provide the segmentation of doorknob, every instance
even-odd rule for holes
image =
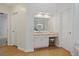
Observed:
[[[71,32],[68,33],[71,34]]]

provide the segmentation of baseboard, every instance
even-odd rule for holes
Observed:
[[[17,48],[25,52],[33,52],[35,50],[33,49],[24,49],[19,47]]]
[[[70,55],[75,56],[73,52],[70,53],[72,54]]]
[[[32,49],[29,49],[25,50],[25,52],[34,52],[34,50]]]

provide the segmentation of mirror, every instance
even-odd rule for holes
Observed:
[[[34,31],[38,31],[39,32],[44,31],[48,31],[48,24],[49,16],[48,16],[46,12],[46,14],[42,14],[42,12],[38,13],[40,14],[35,15],[34,20]]]
[[[43,31],[45,31],[45,21],[41,18],[42,19],[38,18],[34,18],[34,31],[40,31],[38,32]]]
[[[39,31],[39,32],[43,30],[43,24],[37,24],[36,27],[37,31]]]

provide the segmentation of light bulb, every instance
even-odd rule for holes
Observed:
[[[47,13],[45,13],[44,17],[46,18],[50,18],[49,14]]]
[[[43,12],[39,12],[36,16],[35,14],[35,17],[42,18],[43,16]]]

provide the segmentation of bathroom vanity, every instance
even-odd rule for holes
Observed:
[[[48,47],[49,45],[49,37],[54,37],[58,38],[58,33],[46,32],[34,32],[33,35],[34,44],[34,48],[39,48]]]
[[[58,38],[58,33],[54,32],[50,32],[49,29],[49,25],[50,15],[48,13],[42,12],[37,13],[34,17],[34,25],[33,29],[34,29],[33,35],[34,47],[34,48],[38,48],[47,47],[49,46],[49,38],[52,37]]]

